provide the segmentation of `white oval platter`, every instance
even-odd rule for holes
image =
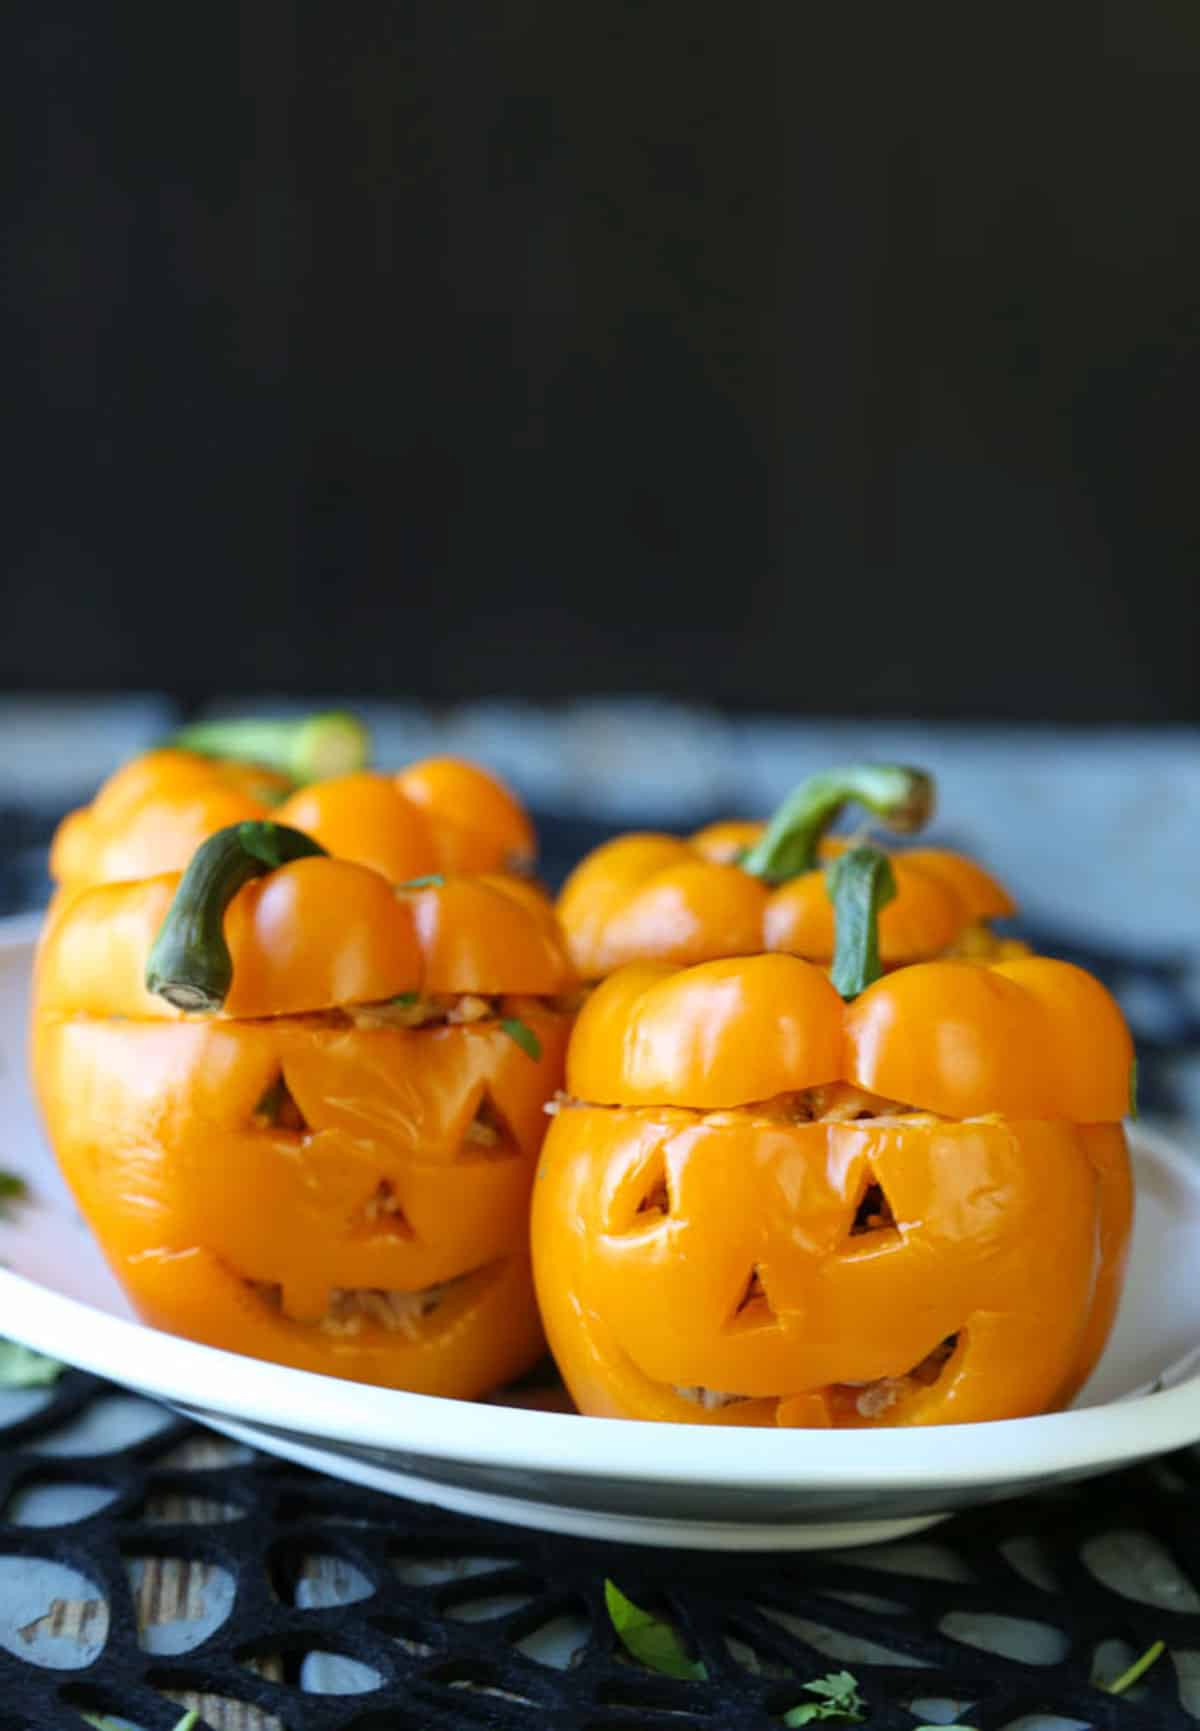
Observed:
[[[1139,1205],[1130,1276],[1116,1331],[1099,1367],[1072,1410],[1043,1417],[965,1426],[886,1431],[777,1431],[621,1422],[386,1391],[276,1366],[172,1337],[137,1322],[76,1212],[42,1137],[26,1080],[25,1027],[35,920],[0,921],[0,1166],[24,1174],[33,1196],[0,1225],[0,1331],[54,1356],[157,1398],[246,1443],[340,1477],[468,1514],[592,1538],[709,1549],[782,1550],[865,1543],[915,1532],[955,1510],[1098,1474],[1200,1438],[1200,1163],[1154,1134],[1133,1130]]]

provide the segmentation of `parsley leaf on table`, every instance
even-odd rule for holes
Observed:
[[[28,1187],[25,1180],[17,1174],[0,1169],[0,1211],[4,1204],[10,1201],[26,1200],[28,1194]]]
[[[1157,1661],[1166,1650],[1164,1641],[1158,1639],[1117,1678],[1111,1683],[1097,1685],[1106,1692],[1115,1695],[1122,1694],[1135,1684]]]
[[[120,1725],[116,1719],[105,1715],[95,1715],[85,1712],[80,1715],[84,1722],[98,1731],[124,1731],[124,1726]],[[191,1709],[177,1723],[173,1731],[194,1731],[200,1722],[198,1710]]]
[[[661,1674],[688,1680],[705,1680],[708,1672],[702,1662],[690,1658],[678,1632],[670,1623],[647,1612],[629,1600],[610,1578],[604,1584],[606,1605],[614,1630],[630,1655],[648,1668]]]
[[[0,1388],[16,1389],[48,1385],[56,1381],[64,1367],[56,1361],[46,1357],[21,1344],[0,1338]],[[7,1202],[27,1199],[28,1187],[22,1176],[0,1169],[0,1214],[4,1214]]]
[[[783,1716],[783,1725],[790,1727],[801,1727],[817,1721],[839,1720],[844,1723],[862,1722],[865,1717],[865,1703],[858,1691],[857,1681],[853,1675],[843,1670],[802,1685],[805,1690],[819,1697],[817,1701],[796,1705]]]
[[[62,1364],[19,1343],[0,1338],[0,1388],[17,1389],[49,1385],[57,1381],[64,1368]]]

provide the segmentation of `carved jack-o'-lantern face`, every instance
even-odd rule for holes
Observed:
[[[543,1349],[528,1252],[528,1193],[546,1121],[542,1105],[559,1084],[570,1019],[556,999],[571,978],[549,906],[528,884],[466,877],[397,890],[366,867],[327,858],[300,858],[239,890],[223,922],[233,973],[221,1015],[184,1015],[142,984],[155,934],[184,894],[173,877],[90,889],[76,897],[50,932],[40,958],[34,1025],[34,1070],[52,1144],[81,1208],[138,1311],[154,1325],[220,1346],[312,1370],[431,1393],[478,1396],[524,1370]]]
[[[885,978],[845,1009],[819,971],[791,958],[757,958],[668,974],[644,967],[613,978],[583,1011],[568,1062],[569,1101],[554,1118],[535,1191],[534,1248],[538,1289],[551,1346],[580,1409],[606,1415],[744,1424],[852,1425],[948,1422],[1036,1413],[1067,1401],[1095,1363],[1113,1318],[1130,1218],[1129,1168],[1118,1116],[1128,1079],[1128,1040],[1115,1007],[1097,983],[1059,963],[1023,962],[992,970],[965,963],[928,965]],[[1054,1077],[1071,1032],[1094,1041],[1084,1075]],[[984,1062],[1003,1028],[1014,1037],[995,1065]],[[758,1103],[737,1098],[738,1051],[741,1076],[758,1091]]]
[[[540,1334],[528,1264],[526,1217],[533,1170],[545,1121],[541,1105],[560,1075],[567,1022],[528,998],[499,1005],[536,1035],[542,1054],[535,1062],[491,1019],[476,1025],[413,1029],[356,1027],[333,1016],[251,1023],[120,1023],[69,1018],[43,1031],[40,1049],[50,1133],[64,1171],[134,1304],[149,1322],[214,1344],[300,1366],[428,1392],[478,1393],[516,1374],[537,1356]]]

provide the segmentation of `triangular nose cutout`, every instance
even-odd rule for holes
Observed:
[[[296,1133],[308,1132],[310,1127],[289,1088],[281,1068],[273,1080],[264,1091],[255,1106],[251,1120],[257,1128],[267,1127],[284,1129]]]
[[[474,1115],[468,1124],[461,1143],[461,1152],[477,1157],[481,1155],[504,1157],[516,1154],[519,1148],[510,1126],[489,1092],[484,1089]]]
[[[859,1201],[851,1228],[851,1237],[860,1237],[876,1231],[896,1230],[896,1222],[890,1203],[882,1186],[874,1174],[868,1172],[866,1185]]]
[[[741,1298],[735,1310],[733,1320],[743,1326],[749,1323],[758,1324],[775,1321],[775,1313],[762,1280],[759,1268],[755,1267],[751,1271]]]
[[[384,1179],[378,1183],[374,1192],[362,1209],[361,1226],[368,1234],[410,1238],[414,1235],[391,1181]]]

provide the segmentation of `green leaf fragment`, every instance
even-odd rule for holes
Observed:
[[[1164,1640],[1157,1640],[1117,1678],[1111,1683],[1098,1685],[1110,1694],[1119,1695],[1125,1692],[1141,1679],[1163,1654],[1166,1649]]]
[[[685,1680],[706,1680],[707,1672],[702,1662],[690,1658],[678,1632],[670,1623],[654,1616],[632,1602],[610,1578],[604,1584],[606,1606],[615,1632],[628,1653],[647,1668],[661,1674]]]
[[[444,875],[438,874],[431,874],[404,881],[395,887],[401,889],[442,888],[446,881]]]
[[[542,1058],[542,1047],[539,1039],[532,1029],[518,1018],[503,1018],[500,1023],[501,1028],[522,1050],[531,1060],[538,1061]]]
[[[840,1721],[846,1723],[855,1723],[864,1721],[866,1704],[859,1692],[856,1678],[848,1671],[840,1671],[801,1685],[806,1691],[820,1697],[817,1701],[796,1705],[785,1714],[782,1721],[785,1726],[797,1727],[820,1721]]]
[[[58,1380],[65,1367],[60,1362],[41,1354],[18,1342],[0,1339],[0,1388],[16,1389],[51,1385]]]
[[[387,1001],[392,1005],[404,1008],[410,1008],[416,1005],[420,998],[420,993],[416,991],[409,991],[395,995]]]
[[[0,1169],[0,1211],[3,1204],[10,1201],[18,1201],[26,1199],[28,1195],[28,1187],[26,1182],[20,1175]]]
[[[98,1731],[127,1731],[128,1722],[105,1715],[98,1715],[82,1712],[81,1717],[84,1722]],[[199,1712],[195,1709],[191,1709],[176,1724],[172,1731],[194,1731],[200,1724]]]

